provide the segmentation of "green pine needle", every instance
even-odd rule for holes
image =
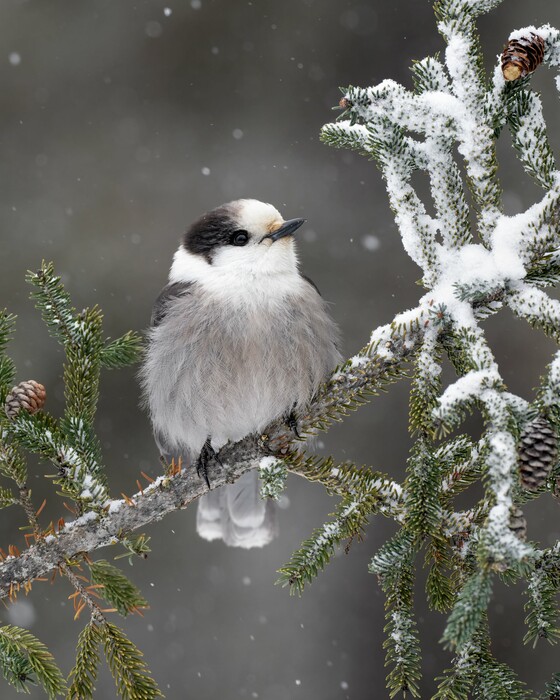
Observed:
[[[20,488],[24,486],[27,480],[27,469],[25,460],[18,449],[14,445],[0,439],[0,474],[5,477],[14,481]]]
[[[521,161],[526,172],[545,188],[550,188],[554,183],[554,174],[556,167],[554,155],[548,140],[547,132],[542,113],[542,104],[539,96],[528,89],[519,89],[509,93],[507,101],[507,119],[512,135],[516,153]]]
[[[290,587],[290,594],[302,593],[306,584],[311,583],[320,571],[327,565],[335,551],[336,546],[344,540],[349,540],[348,546],[354,538],[361,539],[369,516],[376,506],[377,499],[375,494],[364,493],[356,494],[354,498],[344,498],[333,514],[333,519],[314,531],[311,537],[303,542],[300,548],[292,556],[290,562],[279,569],[280,577],[276,584]]]
[[[544,693],[540,696],[540,700],[558,700],[560,697],[560,673],[556,673],[553,677],[550,682],[547,683]]]
[[[487,617],[495,571],[510,582],[522,578],[528,581],[525,642],[546,638],[551,644],[560,637],[557,596],[560,585],[560,558],[555,547],[538,550],[513,536],[510,507],[555,490],[560,468],[556,463],[539,493],[521,494],[516,471],[519,433],[531,413],[545,414],[560,429],[560,354],[552,362],[533,403],[507,392],[480,322],[505,306],[556,340],[560,340],[560,302],[543,290],[560,282],[560,189],[539,95],[532,91],[529,77],[504,85],[498,74],[486,76],[476,24],[477,17],[498,6],[502,0],[437,0],[434,4],[439,30],[448,44],[445,66],[436,56],[413,64],[414,93],[390,80],[372,88],[345,88],[341,118],[323,128],[321,139],[332,147],[352,149],[375,160],[384,178],[407,252],[422,269],[421,285],[430,290],[417,307],[378,331],[359,353],[336,370],[309,407],[310,432],[324,430],[411,372],[406,359],[413,359],[409,430],[415,438],[403,486],[368,468],[296,452],[283,455],[282,464],[271,462],[264,482],[267,495],[278,496],[288,470],[320,484],[341,498],[329,522],[316,529],[281,570],[279,582],[300,593],[325,567],[339,544],[361,538],[370,517],[378,512],[393,518],[401,529],[374,555],[370,566],[386,596],[386,642],[389,693],[419,696],[420,650],[413,601],[416,559],[423,548],[427,568],[426,595],[431,608],[450,613],[442,641],[456,652],[451,668],[442,673],[434,700],[525,700],[528,693],[510,668],[491,654]],[[140,335],[131,331],[111,341],[104,336],[101,311],[95,306],[78,313],[52,263],[43,263],[39,272],[28,274],[36,304],[52,336],[65,346],[65,413],[59,420],[42,410],[32,416],[22,410],[13,420],[0,413],[0,474],[22,488],[28,477],[21,450],[29,451],[56,465],[55,484],[83,510],[87,507],[103,515],[110,492],[95,427],[101,368],[115,369],[137,363],[143,349]],[[149,700],[162,697],[137,648],[119,628],[98,616],[81,632],[67,700],[93,700],[101,645],[122,700]],[[523,268],[509,280],[507,263],[493,281],[486,274],[461,276],[452,288],[442,266],[488,258],[489,249],[498,242],[503,218],[502,194],[497,176],[496,139],[507,126],[523,168],[546,192],[531,210],[527,225],[512,220],[512,253]],[[9,626],[0,628],[0,670],[18,691],[29,692],[29,684],[42,684],[50,698],[65,691],[63,678],[46,648],[27,631]],[[92,580],[108,603],[124,616],[147,605],[140,592],[117,567],[103,560],[90,564]],[[6,353],[15,318],[0,310],[0,408],[15,377],[14,365]],[[456,429],[475,408],[484,421],[480,438],[457,437],[436,441]],[[467,511],[456,510],[455,497],[476,481],[486,490]],[[122,536],[127,558],[147,555],[148,536]],[[441,377],[444,354],[462,382],[443,391]],[[421,199],[413,179],[418,169],[427,173],[431,198],[428,205]],[[560,39],[549,27],[544,63],[554,63]],[[0,485],[0,509],[18,502],[17,492]],[[547,685],[547,698],[560,699],[560,673]],[[462,121],[448,105],[459,102],[466,119]]]
[[[13,334],[15,323],[15,316],[10,314],[4,309],[0,309],[0,406],[4,403],[6,396],[10,390],[14,381],[15,373],[15,367],[13,361],[6,355],[6,348]]]
[[[126,616],[130,613],[148,607],[147,601],[141,594],[137,587],[126,577],[122,571],[105,560],[99,560],[90,564],[91,579],[93,584],[99,584],[103,586],[99,591],[100,595],[119,611],[121,615]]]
[[[554,548],[543,553],[541,557],[536,563],[533,572],[528,576],[527,599],[525,606],[526,617],[525,621],[528,629],[523,641],[527,644],[532,642],[535,647],[539,639],[545,639],[551,644],[556,644],[560,638],[559,619],[560,612],[558,602],[558,592],[560,588],[560,558]]]
[[[63,286],[60,276],[55,275],[53,262],[47,263],[43,261],[40,269],[34,273],[29,270],[26,280],[36,288],[30,296],[35,302],[51,335],[65,346],[70,346],[76,342],[77,334],[75,323],[76,310],[71,303],[70,296]]]
[[[13,334],[15,325],[16,317],[15,315],[11,314],[5,309],[0,309],[0,353],[4,352]]]
[[[457,577],[453,575],[449,548],[446,540],[439,536],[433,536],[426,551],[426,566],[431,564],[426,583],[426,592],[429,606],[439,612],[448,612],[452,607],[456,597],[457,589]]]
[[[66,352],[67,360],[64,371],[64,375],[66,406],[66,415],[77,418],[86,423],[91,423],[95,415],[99,392],[100,366],[100,358],[103,345],[102,334],[102,315],[97,306],[82,311],[73,321],[74,342],[66,344]]]
[[[457,647],[460,651],[472,638],[484,618],[492,591],[492,576],[488,571],[478,570],[467,581],[459,593],[453,609],[448,619],[442,641],[445,642],[447,648]]]
[[[111,623],[107,622],[100,626],[99,631],[103,641],[105,655],[108,665],[116,684],[118,694],[122,700],[153,700],[157,698],[164,697],[151,676],[139,650],[125,635],[121,629]]]
[[[413,697],[420,697],[418,684],[421,676],[420,663],[420,648],[413,608],[414,558],[418,546],[413,535],[404,528],[385,544],[374,557],[370,565],[370,572],[377,574],[379,582],[386,595],[386,624],[384,630],[387,636],[383,646],[386,650],[386,665],[391,666],[387,681],[390,697],[394,697],[398,693],[409,694]]]
[[[75,665],[69,676],[69,682],[71,679],[71,683],[65,700],[93,700],[98,669],[100,659],[99,648],[102,638],[99,625],[92,619],[89,624],[82,630],[78,642],[76,661]]]
[[[129,331],[121,337],[109,342],[101,349],[100,360],[102,366],[109,369],[115,369],[122,368],[137,363],[141,357],[142,351],[142,339],[140,335],[133,331]]]
[[[529,700],[530,695],[511,669],[506,664],[498,662],[491,653],[486,616],[481,619],[480,624],[471,641],[465,644],[455,657],[453,661],[453,666],[445,671],[443,676],[439,678],[438,691],[432,700],[469,700],[473,698],[477,700]]]
[[[28,631],[15,626],[7,625],[0,628],[0,667],[6,680],[20,690],[30,692],[27,686],[28,682],[41,684],[45,692],[51,700],[65,691],[65,682],[61,672],[55,663],[53,657],[44,644]]]
[[[18,503],[18,498],[16,498],[10,490],[2,487],[0,487],[0,509],[5,508]]]
[[[429,443],[424,439],[417,439],[408,462],[407,478],[404,487],[409,496],[407,503],[408,505],[405,522],[409,531],[422,538],[437,532],[441,526],[442,513],[440,492],[442,487],[440,463],[435,457]]]
[[[436,679],[438,683],[438,690],[431,700],[471,700],[471,689],[475,681],[477,671],[475,660],[464,654],[459,657],[455,657],[452,667],[444,671],[444,674]]]

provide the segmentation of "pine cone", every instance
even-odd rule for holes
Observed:
[[[507,44],[501,56],[501,63],[503,75],[506,81],[511,81],[525,76],[533,72],[543,62],[545,45],[544,40],[540,35],[531,32],[529,36],[511,40]]]
[[[518,462],[522,487],[529,491],[538,491],[545,483],[557,458],[557,440],[556,431],[546,418],[539,416],[525,426],[522,432],[518,446],[518,452],[519,458]]]
[[[527,536],[527,522],[521,509],[516,506],[512,506],[510,513],[509,527],[519,540],[525,541]]]
[[[32,414],[39,410],[44,406],[46,398],[46,391],[44,386],[34,380],[30,380],[21,382],[11,390],[6,399],[5,404],[5,411],[7,416],[12,420],[22,408],[29,413]]]

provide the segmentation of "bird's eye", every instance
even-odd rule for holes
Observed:
[[[235,246],[244,246],[248,242],[249,238],[247,231],[243,230],[239,230],[234,232],[231,238],[231,244]]]

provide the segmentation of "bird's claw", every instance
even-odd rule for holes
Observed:
[[[209,489],[212,488],[211,487],[208,475],[208,464],[213,458],[222,466],[223,466],[216,451],[212,447],[210,438],[208,438],[204,444],[198,457],[196,463],[196,469],[198,477],[204,479]]]
[[[298,439],[301,437],[298,428],[298,422],[295,414],[292,410],[285,420],[286,424],[292,431]]]

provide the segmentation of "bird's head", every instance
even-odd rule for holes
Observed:
[[[214,268],[246,268],[254,271],[263,270],[277,271],[295,269],[297,265],[293,235],[306,220],[300,218],[285,220],[274,206],[252,199],[241,199],[223,205],[205,214],[190,226],[184,237],[182,247],[191,256],[197,256]]]

